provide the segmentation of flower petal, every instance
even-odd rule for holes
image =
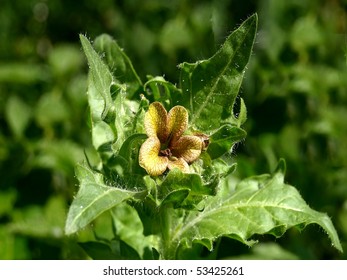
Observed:
[[[182,136],[178,141],[174,142],[170,148],[172,155],[178,158],[182,158],[188,163],[190,163],[194,161],[200,156],[202,148],[203,148],[203,143],[201,139],[197,136],[191,136],[185,135],[187,136]]]
[[[168,130],[168,134],[171,140],[171,141],[175,142],[184,132],[187,128],[188,124],[188,111],[182,106],[175,106],[169,111],[168,116],[168,125],[167,123]]]
[[[143,143],[140,149],[139,154],[139,162],[140,166],[146,170],[149,175],[154,176],[158,176],[164,173],[168,166],[168,158],[166,157],[159,156],[159,153],[161,145],[159,139],[156,137],[150,137]]]
[[[171,171],[173,168],[177,168],[179,169],[183,172],[185,173],[189,173],[189,167],[186,161],[182,158],[177,158],[173,159],[171,158],[168,163],[168,167]]]
[[[150,137],[158,137],[160,141],[160,142],[165,143],[167,139],[168,135],[167,123],[168,121],[167,111],[166,110],[161,103],[157,102],[152,102],[154,103],[151,103],[148,110],[145,115],[144,120],[144,124],[147,136]]]

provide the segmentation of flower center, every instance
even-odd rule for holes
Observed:
[[[167,149],[160,150],[159,155],[162,156],[171,157],[172,155],[172,153],[170,149],[169,148],[165,148]]]

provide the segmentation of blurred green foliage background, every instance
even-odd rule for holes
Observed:
[[[255,47],[241,91],[249,111],[245,128],[248,132],[247,138],[237,146],[232,155],[239,166],[234,179],[273,171],[280,157],[287,160],[287,182],[295,186],[313,209],[330,214],[346,252],[341,254],[331,246],[330,241],[318,226],[308,226],[303,232],[292,228],[279,240],[269,236],[259,237],[262,242],[250,248],[224,237],[214,253],[216,258],[269,259],[347,259],[347,111],[347,0],[328,0],[314,1],[290,0],[286,1],[266,0],[256,1],[216,0],[212,1],[156,0],[131,0],[127,1],[95,0],[76,1],[60,0],[1,0],[0,16],[0,259],[83,259],[88,257],[76,242],[91,237],[87,233],[68,238],[64,234],[64,225],[68,206],[77,189],[77,182],[74,176],[74,165],[85,158],[84,154],[93,155],[88,124],[88,111],[86,98],[87,78],[87,65],[78,40],[79,32],[93,39],[103,32],[112,35],[125,50],[143,81],[147,74],[162,75],[171,82],[178,82],[177,64],[184,61],[192,62],[212,56],[228,34],[252,13],[257,12],[259,16],[259,28]]]

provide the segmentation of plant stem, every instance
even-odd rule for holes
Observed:
[[[176,247],[174,243],[172,243],[171,236],[171,231],[170,233],[172,218],[171,220],[172,211],[173,209],[169,206],[164,205],[166,206],[161,207],[160,212],[161,238],[161,257],[164,259],[175,259],[176,257]]]

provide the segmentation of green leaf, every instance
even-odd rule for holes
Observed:
[[[53,125],[56,123],[63,122],[70,119],[70,114],[68,105],[65,100],[61,97],[61,93],[58,91],[52,91],[41,96],[35,109],[35,116],[37,123],[43,127],[48,127]]]
[[[138,159],[138,152],[137,152],[139,148],[135,148],[135,150],[130,152],[126,159],[118,154],[114,154],[104,163],[103,170],[108,181],[119,186],[129,189],[134,189],[138,190],[143,189],[147,189],[147,187],[143,176],[146,172],[139,166]]]
[[[90,69],[90,79],[95,88],[96,93],[95,96],[99,101],[97,106],[98,110],[96,111],[93,110],[91,111],[97,113],[92,115],[96,118],[103,120],[112,106],[112,100],[110,92],[110,86],[113,81],[113,77],[108,68],[94,49],[86,37],[80,34],[80,38],[84,52],[87,58]],[[89,103],[91,107],[94,104]],[[99,105],[101,100],[102,106]]]
[[[22,209],[15,209],[12,214],[12,222],[10,225],[11,232],[14,233],[31,236],[38,238],[50,238],[59,239],[64,236],[64,228],[66,203],[62,196],[52,196],[42,208],[38,205],[34,205],[28,206]]]
[[[154,211],[158,209],[154,202],[148,198],[145,198],[145,203],[141,204],[135,204],[134,206],[138,212],[140,218],[144,228],[143,232],[145,236],[154,235],[159,235],[161,228],[159,221],[159,217],[157,212]]]
[[[111,84],[113,80],[112,76],[108,68],[95,51],[86,37],[80,35],[82,46],[87,58],[90,69],[88,87],[88,100],[91,114],[92,128],[92,135],[93,145],[97,150],[104,144],[113,142],[116,138],[117,135],[115,129],[110,126],[109,113],[113,111],[113,103],[110,91]]]
[[[161,204],[161,206],[165,206],[165,205],[169,204],[173,205],[174,208],[178,208],[181,207],[182,204],[185,199],[186,199],[190,192],[190,189],[186,188],[182,188],[180,189],[174,190],[169,193],[168,194],[163,200]]]
[[[111,90],[113,101],[113,106],[108,115],[107,121],[109,121],[111,127],[116,133],[116,139],[112,146],[113,152],[118,152],[121,147],[126,139],[130,136],[136,132],[143,132],[143,120],[144,114],[142,104],[135,101],[128,100],[126,97],[127,94],[125,85],[115,84],[111,84]]]
[[[139,167],[138,153],[140,146],[147,137],[145,134],[133,134],[125,140],[119,151],[119,156],[121,156],[127,160],[129,164],[129,166],[128,170],[124,170],[129,174],[136,174],[140,173],[140,174],[144,172],[143,168]]]
[[[123,144],[119,152],[119,155],[124,157],[125,158],[129,160],[129,158],[130,152],[132,147],[136,141],[142,141],[148,137],[144,134],[134,134],[127,138],[127,139]]]
[[[111,249],[109,245],[104,243],[92,241],[80,243],[79,244],[88,255],[94,260],[115,260],[120,259],[120,256],[114,253]]]
[[[145,83],[144,87],[147,92],[153,96],[154,101],[157,101],[162,103],[166,108],[168,110],[179,103],[179,98],[181,98],[182,94],[181,90],[179,89],[174,85],[168,81],[165,80],[164,77],[156,76],[158,77],[154,77],[148,76],[149,80]]]
[[[88,242],[80,243],[79,244],[87,253],[92,259],[97,260],[139,260],[140,258],[137,252],[130,246],[121,240],[113,240],[108,244],[97,242],[92,241]]]
[[[192,209],[207,195],[215,195],[216,191],[216,185],[208,184],[204,183],[200,175],[195,173],[184,173],[178,169],[172,169],[168,174],[165,179],[159,187],[159,198],[163,199],[162,204],[173,203],[175,208],[179,208],[180,207]]]
[[[169,191],[172,190],[176,190],[184,187],[190,189],[194,194],[209,195],[213,195],[215,190],[209,188],[205,186],[200,175],[195,173],[183,173],[181,170],[177,169],[172,169],[168,174],[163,182],[160,187],[164,189]]]
[[[22,137],[25,130],[30,120],[31,115],[32,113],[30,107],[23,101],[19,98],[15,96],[11,96],[8,100],[6,105],[5,110],[7,121],[14,135],[19,138]]]
[[[132,87],[129,89],[128,84],[121,84],[113,77],[109,68],[85,37],[81,35],[81,42],[89,64],[90,70],[88,90],[88,100],[91,112],[93,145],[103,155],[108,154],[107,159],[114,152],[118,151],[125,140],[138,126],[138,120],[141,116],[141,113],[135,114],[140,110],[138,102],[128,100],[129,96],[129,90],[134,90],[142,84],[138,79],[136,73],[132,72],[133,68],[129,60],[120,50],[116,43],[107,36],[100,36],[97,41],[98,48],[104,52],[109,63],[118,54],[124,58],[118,59],[114,62],[114,74],[125,79],[125,82],[131,83]],[[128,76],[124,71],[130,71]]]
[[[218,52],[214,56],[207,60],[199,61],[195,63],[183,63],[179,65],[181,72],[180,82],[183,95],[182,96],[181,105],[189,109],[191,114],[191,124],[197,129],[205,132],[214,130],[218,128],[223,120],[229,120],[232,116],[235,99],[238,93],[244,74],[244,70],[248,62],[252,49],[257,28],[257,15],[255,14],[249,18],[236,30],[231,34]]]
[[[27,85],[32,85],[32,84],[44,82],[49,80],[51,74],[44,65],[35,64],[31,63],[20,63],[16,62],[8,63],[3,63],[6,61],[2,61],[0,68],[0,82],[12,83],[18,85],[18,84]]]
[[[123,178],[128,171],[129,169],[129,163],[126,159],[121,156],[114,154],[108,160],[104,167],[106,177],[111,180],[117,180],[117,178]],[[112,171],[113,172],[108,172],[108,171]]]
[[[312,209],[308,206],[295,188],[284,183],[284,176],[282,172],[284,165],[282,160],[281,166],[273,176],[268,175],[264,175],[247,178],[238,184],[235,191],[231,193],[227,184],[219,192],[217,196],[208,198],[200,204],[204,206],[204,211],[198,212],[190,212],[184,221],[173,223],[174,228],[170,231],[174,233],[171,239],[174,247],[185,239],[189,248],[194,241],[204,240],[205,245],[208,239],[211,244],[208,249],[212,249],[212,242],[217,238],[221,236],[228,236],[238,240],[248,245],[252,245],[256,241],[249,239],[256,234],[271,234],[277,237],[282,236],[287,229],[296,226],[302,228],[313,223],[320,225],[326,232],[330,238],[333,244],[338,250],[343,251],[333,224],[327,214],[318,212]]]
[[[53,72],[57,77],[61,77],[66,80],[66,76],[76,73],[81,67],[83,63],[83,57],[79,49],[76,45],[72,44],[64,44],[60,45],[56,45],[49,53],[48,59],[49,65]]]
[[[67,139],[46,139],[36,143],[35,147],[35,151],[36,157],[31,161],[32,166],[38,168],[42,168],[49,169],[61,172],[69,176],[73,176],[73,170],[76,163],[84,159],[83,149],[75,143]]]
[[[109,67],[113,75],[116,79],[120,78],[121,79],[119,83],[127,85],[126,90],[127,94],[127,98],[131,98],[142,89],[142,83],[139,77],[135,71],[132,64],[130,60],[124,52],[118,45],[116,41],[109,35],[103,34],[96,38],[94,44],[95,49],[100,53],[104,54],[104,59]]]
[[[123,203],[114,208],[110,212],[113,218],[114,228],[116,232],[116,238],[121,240],[136,250],[141,258],[154,258],[149,256],[145,256],[147,252],[152,250],[150,248],[157,246],[158,240],[157,236],[152,235],[150,236],[144,236],[143,232],[144,230],[143,225],[140,219],[136,210],[131,206],[127,204]]]
[[[246,132],[242,129],[238,127],[230,125],[224,125],[210,136],[210,143],[208,147],[207,151],[211,157],[211,159],[215,159],[221,156],[230,151],[233,145],[246,137]]]
[[[247,109],[244,101],[241,97],[240,100],[240,111],[237,118],[237,126],[239,127],[243,124],[244,124],[247,118]]]
[[[12,211],[16,201],[17,195],[17,193],[15,189],[11,189],[11,190],[4,191],[0,191],[0,217],[11,212]]]
[[[125,140],[127,132],[132,128],[131,113],[127,110],[126,101],[126,95],[125,86],[124,88],[116,84],[112,85],[112,92],[115,97],[114,100],[114,106],[113,108],[114,114],[111,120],[114,121],[115,129],[117,133],[117,137],[115,142],[112,147],[114,151],[118,151]]]
[[[80,187],[78,192],[70,207],[67,218],[65,228],[66,234],[71,234],[85,227],[97,217],[105,211],[131,198],[135,198],[144,194],[143,192],[137,192],[119,188],[107,186],[104,182],[104,178],[101,174],[91,170],[84,165],[78,165],[76,168],[76,175],[80,183]]]
[[[102,121],[98,121],[98,122],[93,123],[92,131],[92,135],[93,145],[100,153],[104,152],[112,152],[111,148],[111,144],[112,144],[116,136],[114,130],[107,123]]]

